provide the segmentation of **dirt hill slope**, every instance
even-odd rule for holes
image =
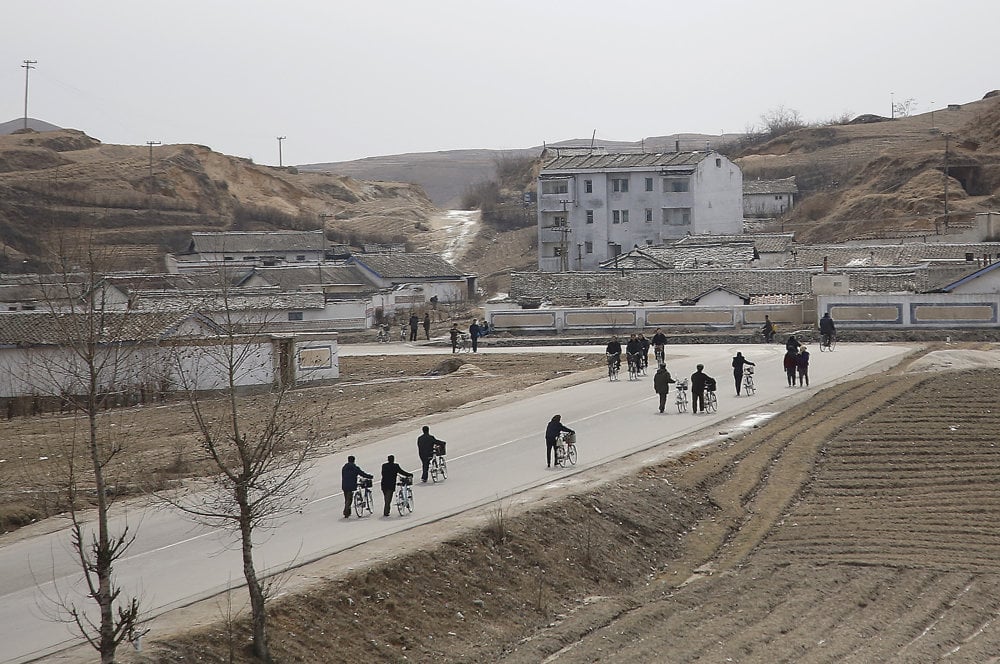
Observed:
[[[0,272],[34,268],[44,251],[43,240],[65,230],[93,235],[99,243],[123,247],[135,256],[135,268],[162,269],[162,253],[184,247],[191,231],[220,230],[316,229],[323,224],[334,241],[410,242],[420,247],[425,220],[437,210],[418,187],[409,184],[361,182],[348,177],[255,165],[248,160],[223,155],[199,145],[155,145],[151,156],[147,147],[106,145],[74,129],[49,132],[21,132],[0,137],[0,235],[4,243],[4,255],[0,257]]]

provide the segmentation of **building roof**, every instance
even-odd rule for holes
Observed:
[[[324,264],[323,265],[301,266],[259,267],[255,269],[255,273],[271,284],[276,286],[285,291],[300,291],[304,290],[321,291],[325,288],[332,286],[356,286],[373,291],[377,289],[357,265],[349,264],[336,265]]]
[[[703,246],[734,243],[742,243],[751,242],[759,253],[782,253],[786,251],[792,246],[794,239],[794,233],[787,233],[767,234],[761,233],[759,234],[720,235],[699,234],[695,235],[688,235],[676,241],[673,245]]]
[[[256,310],[264,311],[287,310],[323,309],[325,305],[323,292],[280,291],[276,289],[254,290],[245,290],[235,289],[227,293],[221,293],[217,290],[181,291],[173,293],[145,293],[136,303],[137,309],[151,311],[194,312],[214,312],[227,311],[240,312]]]
[[[702,151],[692,151],[690,152],[656,153],[598,153],[557,156],[544,164],[541,170],[541,174],[557,171],[575,172],[584,171],[603,171],[619,169],[655,169],[676,170],[680,173],[691,173],[699,163],[709,156],[717,153]]]
[[[350,261],[364,266],[383,279],[411,280],[442,278],[457,279],[467,275],[437,254],[425,253],[385,253],[383,254],[354,254]]]
[[[316,231],[270,231],[266,232],[248,231],[213,232],[192,232],[192,238],[188,251],[198,253],[253,253],[311,251],[323,251],[325,247],[324,231]]]
[[[829,266],[859,267],[892,266],[911,266],[933,260],[966,260],[969,254],[975,259],[985,253],[991,255],[1000,253],[1000,243],[960,243],[953,244],[912,242],[914,243],[857,245],[795,245],[793,254],[788,257],[786,264],[798,266],[821,266],[825,257]]]
[[[750,180],[744,179],[743,184],[743,195],[766,194],[797,194],[798,190],[794,175],[793,177],[773,180]]]
[[[135,342],[143,341],[154,342],[169,337],[187,320],[195,316],[201,325],[214,330],[215,326],[208,320],[187,312],[118,311],[93,314],[79,313],[13,312],[0,316],[0,346],[72,345],[90,338],[88,331],[92,323],[99,324],[101,331],[97,339],[102,343]]]
[[[613,259],[607,260],[600,264],[600,269],[693,269],[709,267],[746,267],[754,258],[752,242],[732,243],[697,245],[692,246],[677,244],[662,246],[651,246],[636,248]]]
[[[996,269],[1000,268],[1000,261],[998,261],[975,270],[967,274],[956,280],[952,280],[945,284],[929,290],[928,292],[943,293],[950,293],[955,289],[989,273]]]

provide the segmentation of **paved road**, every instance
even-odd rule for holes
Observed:
[[[650,377],[631,383],[625,377],[613,384],[604,378],[480,410],[462,409],[432,428],[432,433],[449,442],[449,479],[444,483],[415,486],[416,512],[406,517],[398,516],[343,520],[338,472],[348,451],[320,461],[312,471],[314,480],[305,509],[258,542],[259,566],[272,570],[326,556],[364,542],[476,507],[531,487],[551,485],[570,474],[663,443],[684,446],[686,436],[713,423],[743,413],[748,420],[781,409],[783,399],[801,391],[786,387],[781,362],[782,346],[669,346],[667,360],[674,374],[688,375],[699,361],[719,382],[720,409],[717,415],[658,414]],[[126,593],[140,594],[145,610],[153,615],[216,593],[242,578],[238,552],[225,534],[196,527],[173,511],[135,508],[115,518],[114,529],[126,522],[137,532],[137,541],[117,567],[118,580]],[[24,540],[0,544],[0,662],[25,662],[79,643],[67,626],[45,619],[46,598],[59,594],[80,597],[80,578],[68,552],[68,537],[65,530]],[[812,353],[812,390],[906,353],[906,347],[874,344],[840,345],[834,354]],[[545,468],[542,429],[553,413],[562,413],[564,423],[578,431],[579,464],[570,470]],[[419,470],[415,447],[415,431],[349,449],[368,472],[376,472],[388,453],[394,453],[407,470]],[[736,350],[743,350],[757,365],[758,394],[737,399],[733,394],[730,360]]]

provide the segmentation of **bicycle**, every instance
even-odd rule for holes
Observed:
[[[439,476],[442,481],[447,479],[447,466],[444,448],[443,441],[439,441],[439,445],[435,447],[434,454],[431,459],[429,465],[429,471],[433,482],[439,481]]]
[[[620,367],[620,359],[617,355],[610,353],[607,354],[608,371],[609,381],[617,381],[618,379]]]
[[[634,380],[638,380],[641,369],[641,356],[638,354],[627,353],[628,374],[628,378],[630,381]]]
[[[372,507],[372,480],[367,478],[359,478],[358,484],[358,488],[355,492],[353,502],[355,514],[360,518],[366,515],[371,515],[373,510]]]
[[[570,465],[575,465],[578,459],[574,433],[563,432],[557,440],[557,444],[555,448],[555,462],[557,466],[565,467],[567,460]]]
[[[413,510],[412,477],[402,477],[399,479],[396,500],[396,506],[400,516],[404,515],[404,511],[410,514]]]
[[[714,388],[710,389],[707,386],[703,394],[704,398],[703,406],[705,411],[710,412],[717,412],[718,405],[716,392]]]
[[[747,395],[751,395],[755,394],[754,371],[754,367],[748,365],[744,366],[743,381],[742,389]]]
[[[389,331],[386,326],[382,325],[379,329],[376,339],[378,343],[387,343],[389,340]]]
[[[400,327],[400,342],[404,344],[407,340],[407,336],[406,327],[405,325]]]
[[[821,335],[820,351],[824,352],[828,351],[832,353],[836,346],[836,334],[831,334],[829,335]]]
[[[675,403],[679,413],[683,413],[687,411],[688,407],[688,379],[683,379],[676,382],[675,386],[676,394]]]
[[[665,365],[665,349],[663,345],[658,345],[654,347],[654,354],[655,360],[658,366]]]
[[[460,333],[456,346],[457,352],[471,352],[471,347],[469,341],[469,336],[464,333]]]

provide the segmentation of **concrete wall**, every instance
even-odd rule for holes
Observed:
[[[936,328],[994,327],[998,325],[998,311],[1000,307],[1000,293],[969,293],[965,294],[896,294],[840,296],[820,296],[817,301],[818,317],[828,311],[839,329],[891,328],[895,327]]]

